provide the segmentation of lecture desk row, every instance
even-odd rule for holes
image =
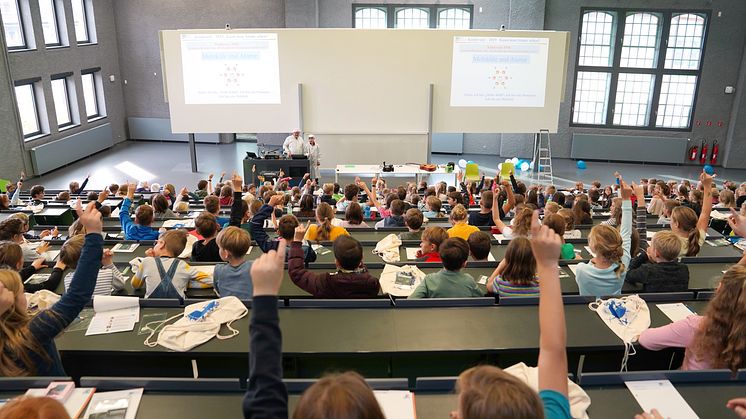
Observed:
[[[245,393],[241,390],[218,392],[213,391],[153,390],[146,388],[139,406],[137,418],[155,418],[176,417],[185,419],[224,418],[243,418],[242,401]],[[676,389],[700,418],[727,418],[734,417],[733,412],[725,407],[728,400],[746,395],[746,381],[738,380],[677,382],[672,380]],[[630,419],[642,409],[623,383],[582,386],[592,401],[587,413],[591,418],[602,417],[608,419]],[[443,389],[438,391],[422,391],[415,389],[416,417],[425,419],[449,417],[449,413],[457,408],[458,399],[455,392]],[[301,396],[298,392],[290,392],[288,400],[289,416],[291,418]],[[120,384],[112,379],[113,386],[104,390],[114,390],[132,388],[126,385],[133,380],[124,380]],[[24,391],[0,391],[0,398],[11,398],[22,395]],[[82,378],[84,383],[102,381],[96,378]],[[456,382],[453,376],[448,384]]]
[[[333,365],[351,365],[372,377],[412,377],[456,374],[466,366],[483,360],[506,366],[521,361],[533,363],[539,347],[538,305],[498,306],[477,307],[355,308],[305,308],[279,307],[286,377],[309,378]],[[249,314],[231,325],[241,333],[229,340],[214,339],[187,352],[173,352],[161,346],[150,348],[143,344],[147,336],[142,329],[147,322],[165,319],[183,312],[183,308],[141,307],[141,319],[133,331],[104,335],[84,336],[92,313],[89,308],[56,339],[66,371],[73,376],[160,376],[189,377],[197,369],[200,377],[246,377],[246,356],[249,346]],[[617,369],[624,351],[623,343],[585,303],[564,305],[567,327],[567,349],[571,370],[582,358],[586,371],[607,371]],[[650,352],[638,346],[636,355],[629,359],[630,370],[668,368],[673,351]],[[650,301],[651,328],[669,324],[670,320]],[[690,300],[685,303],[696,313],[703,314],[708,301]]]

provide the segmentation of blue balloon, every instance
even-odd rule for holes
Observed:
[[[583,170],[587,168],[587,167],[586,163],[582,160],[578,160],[576,165],[578,169],[579,169]]]
[[[468,164],[474,164],[474,161],[469,160],[467,163]]]
[[[709,175],[713,175],[714,173],[714,168],[710,165],[705,165],[704,168],[705,173]]]

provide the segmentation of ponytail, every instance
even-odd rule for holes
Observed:
[[[316,240],[317,242],[322,241],[326,241],[330,239],[333,226],[332,224],[332,220],[335,216],[334,210],[326,203],[321,202],[317,208],[316,212],[317,218],[319,222],[317,235]]]
[[[696,227],[688,232],[688,246],[686,256],[696,256],[700,250],[700,246],[699,242],[700,238],[700,231]]]

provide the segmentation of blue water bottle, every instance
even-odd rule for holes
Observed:
[[[369,205],[365,205],[364,208],[364,218],[366,219],[370,219],[371,209]]]

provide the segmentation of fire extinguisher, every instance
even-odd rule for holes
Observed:
[[[698,147],[699,146],[695,145],[691,147],[690,147],[688,151],[689,156],[688,157],[690,161],[695,161],[697,157],[698,151]]]
[[[713,144],[712,155],[710,161],[711,165],[715,165],[717,162],[719,150],[719,146],[717,140],[714,140]]]
[[[703,140],[701,148],[700,161],[701,164],[705,164],[707,160],[707,155],[708,147],[707,142]]]

